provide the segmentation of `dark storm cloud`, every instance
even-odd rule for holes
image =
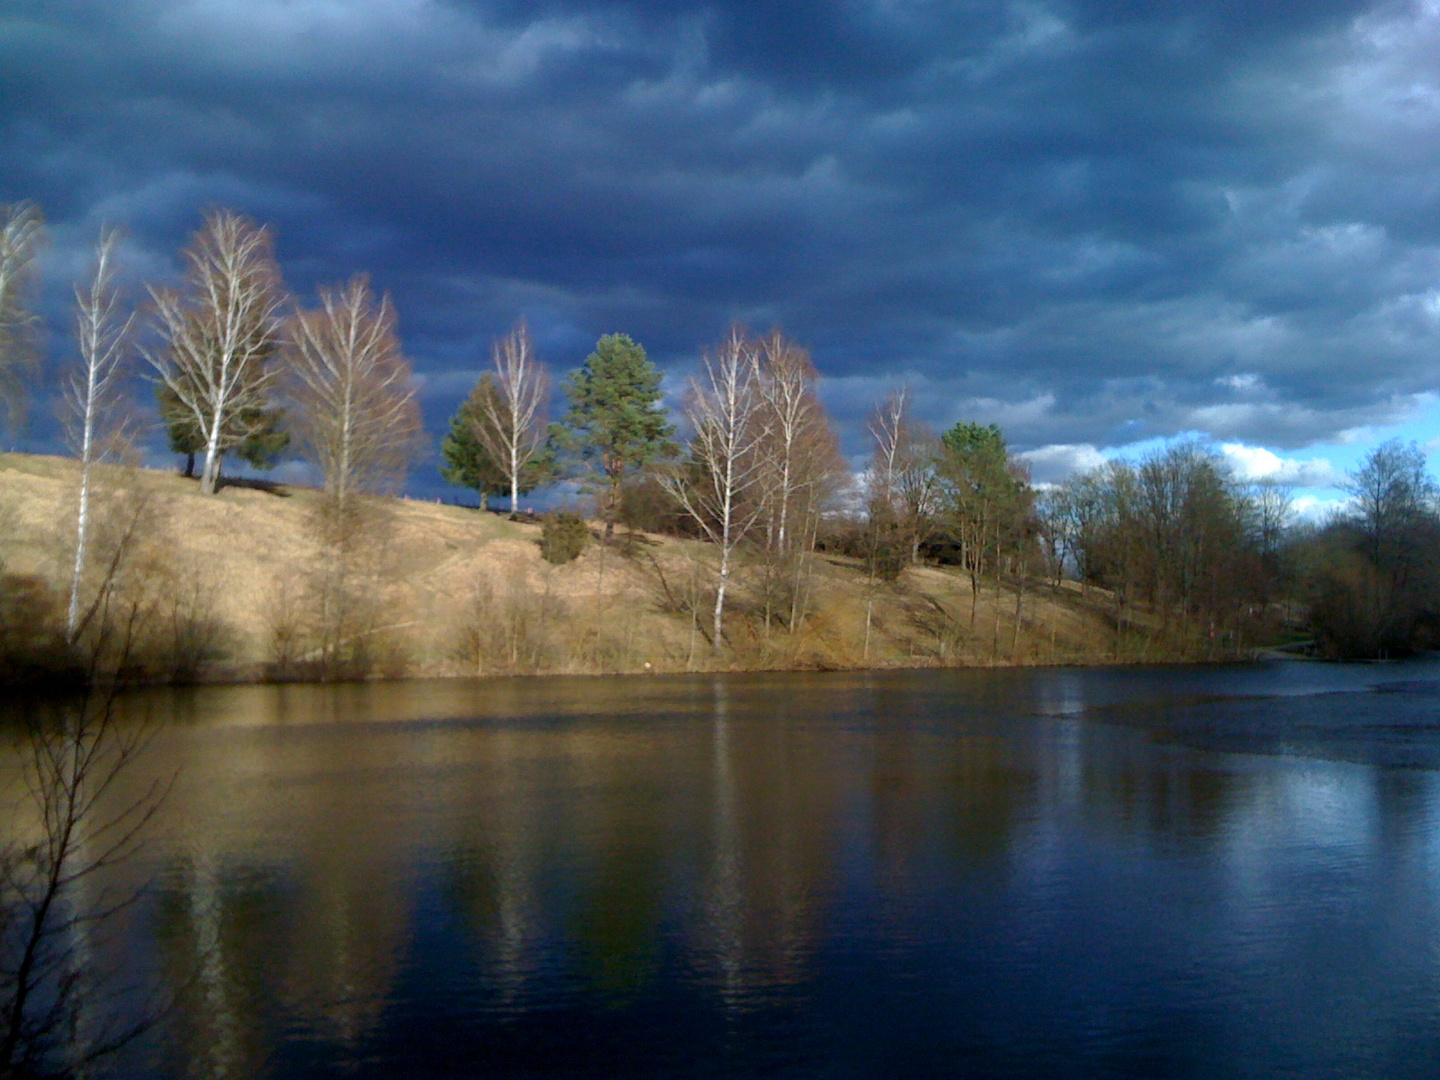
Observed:
[[[12,3],[0,15],[0,198],[36,197],[60,226],[55,264],[67,266],[102,218],[129,222],[145,273],[162,273],[207,203],[225,203],[275,223],[288,278],[302,292],[362,269],[395,293],[435,430],[480,365],[491,337],[525,314],[556,365],[573,366],[603,331],[627,330],[678,371],[732,319],[783,326],[812,347],[832,404],[851,428],[886,387],[909,380],[928,420],[997,419],[1021,446],[1111,444],[1187,431],[1290,448],[1399,416],[1437,382],[1437,119],[1430,67],[1440,29],[1427,9],[1334,2],[829,2],[639,3],[278,0],[89,2]]]

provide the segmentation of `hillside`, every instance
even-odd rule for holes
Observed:
[[[318,492],[281,485],[230,485],[211,498],[200,495],[193,480],[152,470],[105,468],[102,472],[87,602],[113,565],[110,617],[131,613],[137,664],[153,677],[223,679],[381,674],[417,676],[793,668],[1135,661],[1212,655],[1213,643],[1187,638],[1160,644],[1134,620],[1117,636],[1112,602],[1103,593],[1028,581],[1016,626],[1016,583],[985,581],[973,609],[969,579],[950,568],[911,567],[895,583],[871,583],[852,561],[824,554],[778,569],[756,561],[741,568],[727,625],[727,647],[718,654],[707,640],[711,551],[702,543],[647,535],[623,536],[614,548],[592,543],[575,561],[554,567],[540,557],[540,524],[469,509],[401,499],[368,500],[365,529],[338,594],[316,532]],[[72,556],[79,467],[69,459],[0,453],[0,632],[10,650],[35,649],[62,630]],[[793,630],[786,626],[793,606],[804,612]],[[871,607],[870,642],[866,650],[866,605]]]

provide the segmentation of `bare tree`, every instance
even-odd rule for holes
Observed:
[[[1413,554],[1411,550],[1415,524],[1433,512],[1440,495],[1440,488],[1427,472],[1424,451],[1415,443],[1392,439],[1375,448],[1358,468],[1349,475],[1342,489],[1354,499],[1356,523],[1365,541],[1368,556],[1375,565],[1389,572],[1400,570]]]
[[[911,564],[919,562],[921,544],[932,530],[942,494],[942,481],[937,464],[941,450],[940,440],[929,427],[902,417],[902,424],[898,433],[899,449],[894,465],[893,488],[905,540],[908,544],[908,557]]]
[[[789,627],[795,629],[803,612],[807,563],[822,506],[834,491],[838,475],[843,469],[837,442],[815,388],[819,377],[808,353],[775,328],[759,344],[760,377],[758,387],[767,421],[767,433],[760,449],[763,461],[759,498],[762,502],[766,542],[765,617],[768,628],[777,586],[788,587]]]
[[[364,276],[356,276],[341,290],[322,289],[319,309],[297,312],[292,322],[289,363],[293,382],[294,424],[302,443],[324,475],[325,493],[318,522],[325,553],[314,582],[319,619],[316,654],[327,674],[338,673],[348,653],[350,667],[366,665],[366,638],[378,629],[378,609],[355,581],[362,568],[361,538],[375,530],[362,519],[359,495],[395,488],[403,479],[419,439],[420,421],[411,368],[401,349],[393,306],[387,297],[376,298]]]
[[[509,478],[512,514],[517,513],[523,473],[541,452],[546,437],[545,410],[550,391],[550,374],[536,356],[527,326],[523,322],[492,347],[496,393],[484,400],[475,428],[475,434],[491,457],[500,464]]]
[[[402,481],[413,455],[421,427],[411,368],[401,349],[394,310],[387,295],[377,300],[363,274],[338,290],[322,289],[320,309],[297,312],[292,322],[290,362],[294,377],[295,425],[301,441],[323,473],[326,492],[343,517],[355,495],[391,489]]]
[[[769,433],[769,420],[761,406],[758,351],[737,326],[714,354],[704,357],[701,376],[692,380],[685,413],[693,432],[688,464],[665,478],[666,487],[720,551],[712,623],[714,648],[722,648],[724,609],[735,549],[745,538],[758,519],[764,505],[755,497],[765,461],[758,451]]]
[[[795,539],[795,524],[792,519],[803,490],[815,481],[813,470],[808,470],[803,455],[813,429],[824,422],[823,410],[814,392],[817,373],[807,352],[789,340],[777,328],[760,342],[761,378],[757,385],[764,407],[769,415],[769,435],[766,457],[767,516],[770,546],[780,554],[787,552]]]
[[[166,288],[150,289],[165,349],[147,357],[161,381],[205,437],[205,456],[200,489],[208,495],[216,490],[221,459],[227,450],[244,442],[269,420],[268,405],[275,371],[270,361],[279,347],[284,292],[269,230],[223,208],[209,213],[185,254],[187,280],[184,292]]]
[[[122,314],[120,296],[114,284],[114,256],[122,237],[118,229],[104,228],[97,246],[95,269],[87,288],[75,287],[80,364],[67,381],[65,400],[71,423],[71,438],[82,465],[76,525],[76,543],[66,624],[66,639],[73,645],[77,637],[90,528],[92,467],[110,449],[108,436],[118,436],[119,391],[129,363],[127,345],[134,314]]]
[[[891,559],[881,557],[890,554],[886,533],[894,530],[899,516],[898,476],[901,468],[908,408],[908,388],[903,387],[889,395],[872,413],[867,426],[873,442],[872,456],[867,477],[867,546],[866,569],[868,579],[863,654],[868,660],[873,622],[874,597],[878,581]]]
[[[0,401],[6,408],[13,423],[20,414],[20,404],[24,398],[24,381],[35,365],[34,332],[38,321],[27,305],[27,294],[34,275],[34,262],[45,240],[43,219],[38,207],[29,200],[0,207]]]
[[[123,686],[112,674],[127,667],[136,635],[148,614],[144,601],[121,600],[115,588],[117,568],[112,567],[102,588],[96,633],[84,647],[83,691],[74,698],[31,705],[25,717],[24,796],[9,808],[0,842],[0,1077],[83,1076],[152,1026],[164,1012],[138,985],[122,985],[100,960],[115,947],[106,930],[140,899],[145,886],[124,885],[113,871],[139,853],[145,830],[161,807],[174,777],[135,783],[129,776],[147,747],[153,727],[121,719],[118,695]]]

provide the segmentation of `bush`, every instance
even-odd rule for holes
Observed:
[[[543,524],[540,544],[542,556],[550,563],[558,565],[571,561],[581,554],[589,538],[588,527],[583,519],[574,513],[563,513],[547,516]]]

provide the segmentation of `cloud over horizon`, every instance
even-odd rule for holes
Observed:
[[[36,198],[56,228],[50,266],[71,273],[103,220],[127,224],[138,274],[165,274],[205,206],[219,202],[275,225],[283,269],[300,293],[364,270],[395,296],[407,347],[426,382],[427,426],[438,432],[495,336],[524,316],[553,366],[573,368],[603,332],[627,331],[678,373],[734,319],[762,329],[778,323],[812,350],[851,453],[863,452],[863,416],[882,388],[910,382],[926,422],[997,421],[1040,472],[1078,446],[1103,449],[1193,431],[1277,455],[1416,416],[1440,380],[1440,81],[1440,9],[1423,3],[1071,0],[953,5],[920,0],[733,2],[199,0],[19,0],[0,13],[0,200]],[[51,324],[63,333],[66,280],[49,297]]]

